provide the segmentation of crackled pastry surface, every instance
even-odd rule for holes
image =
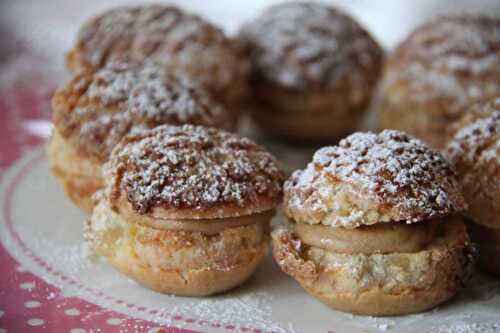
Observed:
[[[64,87],[57,92],[53,100],[54,113],[53,118],[56,127],[61,136],[70,142],[81,154],[101,162],[105,162],[113,148],[124,135],[164,124],[180,125],[186,123],[223,128],[231,128],[227,112],[200,86],[186,77],[166,74],[160,67],[154,64],[139,65],[123,64],[114,64],[93,73],[79,74]]]
[[[446,108],[441,111],[451,116],[464,112],[465,107],[472,101],[500,93],[500,21],[499,17],[461,14],[439,17],[423,25],[410,35],[397,49],[388,62],[386,76],[384,80],[385,89],[392,89],[389,98],[395,101],[399,99],[408,100],[418,104],[432,104],[440,109],[446,102]],[[404,85],[407,89],[398,89],[398,85]]]
[[[144,6],[120,7],[108,11],[92,19],[84,24],[78,34],[74,48],[68,53],[67,58],[68,67],[75,72],[96,70],[112,62],[132,62],[141,63],[148,60],[157,61],[173,69],[178,69],[191,75],[208,86],[218,94],[241,85],[246,74],[247,66],[237,43],[224,35],[223,31],[198,16],[185,13],[175,7],[167,5],[146,5]]]
[[[268,8],[261,16],[245,25],[242,29],[240,34],[241,38],[250,50],[250,57],[260,76],[269,81],[285,87],[297,89],[313,89],[326,90],[338,88],[346,85],[350,87],[353,93],[361,93],[370,89],[378,75],[382,54],[380,48],[368,33],[350,17],[336,9],[316,3],[299,3],[281,4]]]
[[[273,209],[281,200],[284,175],[280,169],[275,158],[262,147],[245,138],[241,138],[234,134],[215,129],[186,125],[181,127],[161,126],[148,132],[128,136],[114,152],[111,157],[106,170],[109,181],[110,198],[115,201],[123,195],[139,214],[149,213],[156,209],[163,209],[173,218],[210,218],[247,215]]]
[[[321,224],[351,228],[383,222],[404,221],[408,223],[444,216],[465,209],[465,204],[453,171],[446,160],[437,152],[431,149],[421,141],[399,131],[385,130],[379,134],[369,133],[356,133],[340,141],[338,146],[325,147],[316,152],[311,163],[303,170],[296,171],[286,183],[284,205],[286,215],[297,222],[315,224]]]

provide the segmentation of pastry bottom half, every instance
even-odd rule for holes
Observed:
[[[473,252],[464,223],[460,221],[444,223],[443,228],[424,249],[413,253],[366,254],[352,254],[338,253],[307,245],[300,241],[294,232],[284,229],[273,232],[273,255],[283,271],[297,280],[309,293],[335,309],[356,314],[380,316],[399,315],[421,312],[432,308],[452,298],[461,288],[472,270]]]
[[[292,142],[331,142],[355,131],[361,123],[367,103],[358,103],[353,106],[341,92],[296,92],[274,86],[265,85],[257,89],[257,102],[252,111],[251,115],[258,125],[271,135],[283,138]]]
[[[101,203],[95,207],[92,217],[86,223],[84,237],[96,253],[105,256],[110,264],[118,270],[146,287],[162,293],[190,296],[206,296],[226,291],[243,283],[248,279],[268,252],[269,237],[268,233],[269,225],[263,222],[226,229],[218,233],[211,235],[193,231],[163,230],[128,222],[105,204]]]

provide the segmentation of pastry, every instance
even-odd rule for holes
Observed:
[[[472,240],[476,243],[479,251],[479,261],[480,267],[489,272],[500,276],[500,264],[498,260],[500,256],[500,204],[497,200],[500,196],[500,166],[498,156],[500,156],[500,97],[487,102],[480,102],[474,105],[455,126],[456,132],[444,150],[445,155],[455,167],[458,173],[460,182],[463,188],[463,193],[469,207],[466,213],[467,218],[471,221],[470,228]]]
[[[365,29],[350,17],[335,8],[317,3],[288,2],[270,7],[258,17],[244,25],[239,34],[240,39],[251,61],[251,85],[255,102],[252,108],[252,116],[259,125],[270,133],[294,141],[322,141],[337,138],[354,130],[358,125],[371,99],[381,68],[383,54],[381,48]]]
[[[251,275],[262,258],[267,254],[269,239],[269,222],[282,198],[282,183],[284,176],[274,157],[250,140],[217,129],[186,125],[180,127],[166,125],[134,135],[126,136],[114,150],[104,169],[106,185],[85,227],[85,238],[97,253],[106,257],[109,263],[117,269],[147,287],[160,292],[179,295],[204,296],[225,291],[242,283]]]
[[[381,96],[378,108],[381,128],[391,128],[405,131],[425,141],[432,146],[439,149],[444,148],[446,128],[463,114],[469,105],[479,100],[491,98],[500,94],[500,18],[496,17],[461,14],[436,18],[418,28],[403,42],[399,45],[386,64],[381,85]]]
[[[72,201],[87,212],[92,208],[92,194],[102,186],[101,167],[108,157],[112,149],[125,134],[164,124],[178,125],[188,123],[221,128],[231,128],[231,121],[227,111],[212,98],[202,87],[188,79],[178,76],[167,75],[159,66],[152,64],[140,65],[114,64],[95,72],[78,74],[62,88],[58,90],[53,98],[53,113],[54,131],[48,145],[48,156],[53,172]]]
[[[246,77],[248,70],[248,65],[237,42],[227,37],[222,30],[198,16],[186,13],[175,7],[167,5],[142,5],[144,6],[120,7],[109,10],[87,21],[80,29],[74,46],[67,54],[67,66],[72,72],[93,71],[111,62],[143,62],[147,60],[161,62],[171,71],[178,71],[185,75],[189,75],[203,84],[233,113],[237,113],[242,99],[246,93]]]
[[[441,304],[455,295],[470,274],[473,260],[473,252],[465,226],[456,213],[463,211],[466,206],[453,170],[442,156],[418,140],[402,132],[387,130],[378,134],[358,132],[340,141],[338,146],[325,147],[317,151],[305,169],[296,171],[284,185],[284,212],[292,224],[273,231],[273,254],[282,270],[293,277],[311,294],[335,309],[363,315],[397,315],[420,312]]]

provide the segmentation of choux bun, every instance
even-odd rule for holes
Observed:
[[[465,225],[457,214],[467,208],[454,172],[443,156],[420,141],[402,132],[387,130],[379,134],[367,133],[356,133],[340,141],[339,145],[319,149],[305,169],[296,171],[284,185],[284,211],[290,222],[290,226],[282,226],[273,232],[273,254],[280,268],[295,279],[311,294],[335,309],[363,315],[400,315],[424,311],[451,299],[462,287],[472,270],[473,251]]]
[[[187,125],[181,127],[165,125],[133,135],[126,136],[114,150],[104,170],[106,185],[85,227],[85,238],[97,253],[106,257],[112,266],[149,288],[160,292],[180,295],[205,296],[225,291],[243,283],[254,271],[257,265],[268,252],[269,234],[269,222],[282,199],[282,183],[284,176],[275,159],[265,150],[251,141],[218,129]]]
[[[381,87],[381,96],[378,108],[380,119],[380,127],[405,131],[423,140],[431,146],[440,149],[446,145],[445,134],[449,125],[463,115],[469,105],[479,100],[490,98],[500,94],[500,18],[496,17],[476,14],[456,14],[436,18],[419,27],[404,40],[389,58],[385,66]]]
[[[240,31],[239,36],[249,56],[252,66],[251,79],[254,101],[251,114],[257,123],[270,134],[294,141],[329,141],[351,132],[358,126],[371,99],[382,66],[382,51],[378,44],[363,27],[348,15],[335,8],[319,3],[289,2],[272,6],[255,19],[245,24]]]

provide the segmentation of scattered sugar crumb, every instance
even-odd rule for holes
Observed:
[[[436,329],[433,330],[429,333],[492,333],[500,331],[500,323],[489,323],[485,324],[473,323],[460,322],[453,324],[447,324],[440,326]]]

